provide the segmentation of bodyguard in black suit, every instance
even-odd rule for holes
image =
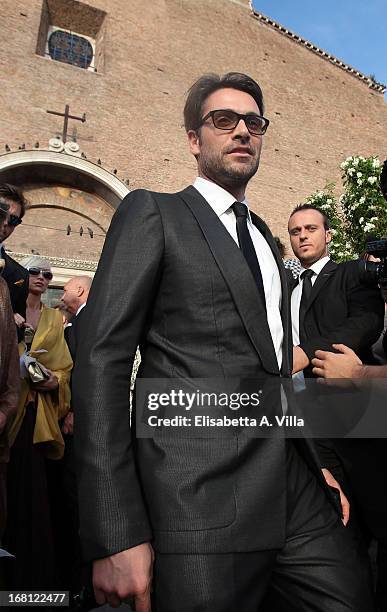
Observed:
[[[302,263],[300,279],[295,282],[291,300],[292,308],[293,336],[295,347],[294,372],[303,368],[303,374],[307,377],[313,377],[311,361],[317,350],[334,351],[332,344],[342,343],[353,349],[363,359],[369,354],[372,344],[378,339],[384,323],[384,305],[379,288],[367,286],[360,276],[360,269],[357,261],[337,264],[328,258],[327,245],[331,238],[328,220],[324,214],[310,205],[301,205],[294,210],[289,220],[289,232],[293,250]],[[317,442],[322,465],[333,472],[347,490],[353,509],[352,516],[355,509],[372,536],[376,538],[384,551],[380,556],[379,573],[381,610],[387,610],[387,590],[385,586],[387,578],[387,494],[385,462],[386,448],[385,440],[325,439]],[[350,522],[350,527],[357,527]]]
[[[354,350],[362,357],[369,352],[371,346],[378,339],[383,328],[384,314],[384,305],[378,287],[368,287],[362,278],[357,260],[338,264],[328,258],[327,245],[331,238],[330,229],[325,229],[322,213],[306,205],[296,209],[289,221],[289,230],[293,251],[300,260],[302,265],[300,277],[292,285],[293,291],[291,301],[294,348],[294,372],[305,370],[307,375],[311,375],[310,363],[316,350],[331,350],[333,343],[341,342]]]
[[[306,610],[355,611],[374,610],[366,569],[339,518],[335,501],[321,474],[313,447],[304,440],[294,445],[279,437],[270,439],[161,437],[136,439],[133,414],[130,430],[128,410],[130,371],[138,344],[142,359],[139,378],[180,378],[289,377],[291,372],[291,331],[285,271],[270,231],[261,219],[247,210],[245,187],[257,169],[267,120],[263,118],[263,102],[260,87],[248,76],[232,73],[224,77],[204,76],[190,89],[185,108],[185,123],[191,151],[197,159],[200,178],[178,194],[162,194],[139,190],[126,197],[113,218],[89,298],[73,379],[74,400],[76,405],[75,436],[79,465],[80,522],[86,560],[94,560],[94,583],[97,602],[116,604],[133,594],[137,611],[149,612],[153,560],[153,611],[201,612]]]
[[[0,232],[0,257],[5,261],[5,265],[2,276],[7,283],[10,293],[12,308],[14,313],[25,319],[26,315],[26,301],[28,296],[29,284],[29,275],[27,270],[7,254],[4,248],[4,242],[13,232],[16,227],[20,224],[25,213],[26,205],[26,201],[20,189],[12,185],[6,184],[0,184],[0,205],[7,214],[6,221],[2,224]],[[20,341],[24,338],[23,326],[18,324],[18,340]]]

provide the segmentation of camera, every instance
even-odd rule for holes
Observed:
[[[363,260],[359,261],[360,272],[361,278],[364,283],[374,285],[372,284],[378,285],[385,290],[387,289],[387,239],[383,239],[375,241],[368,242],[366,246],[366,253],[380,259],[380,262],[376,262]]]
[[[380,259],[380,262],[375,262],[363,260],[359,261],[360,272],[362,281],[367,284],[378,284],[383,290],[387,290],[387,239],[385,239],[369,241],[366,246],[366,253]],[[387,160],[385,160],[383,166],[380,178],[380,189],[385,200],[387,201]]]

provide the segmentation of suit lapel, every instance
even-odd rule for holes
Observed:
[[[265,369],[270,373],[279,374],[278,366],[271,335],[267,322],[266,310],[256,286],[247,263],[241,251],[222,223],[207,202],[194,187],[189,187],[179,194],[180,195],[196,219],[200,227],[217,264],[227,284],[246,330],[258,354]]]
[[[306,311],[308,311],[319,294],[327,282],[332,276],[335,273],[338,266],[335,262],[329,260],[321,271],[318,275],[316,280],[312,288],[312,291],[310,296],[310,300],[308,305]]]

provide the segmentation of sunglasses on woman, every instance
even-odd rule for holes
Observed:
[[[52,272],[35,267],[31,267],[29,270],[29,274],[33,276],[37,276],[40,274],[42,275],[44,279],[48,280],[52,280],[53,276]]]

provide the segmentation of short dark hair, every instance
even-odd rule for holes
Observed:
[[[0,183],[0,199],[8,203],[11,201],[15,203],[20,205],[21,209],[20,217],[22,218],[26,212],[27,206],[27,201],[23,194],[22,190],[15,186],[8,183]]]
[[[314,210],[318,212],[322,215],[324,224],[325,231],[330,229],[330,223],[329,219],[325,213],[317,206],[312,204],[306,203],[303,204],[300,204],[295,207],[292,211],[289,218],[290,219],[295,213],[306,210]]]
[[[193,84],[189,90],[184,108],[184,123],[186,131],[192,130],[196,131],[199,128],[202,117],[202,111],[204,103],[208,96],[220,89],[229,88],[239,90],[248,93],[256,102],[262,116],[264,112],[264,108],[263,95],[260,87],[256,81],[246,74],[235,72],[231,72],[222,76],[214,73],[206,74],[202,76]]]

